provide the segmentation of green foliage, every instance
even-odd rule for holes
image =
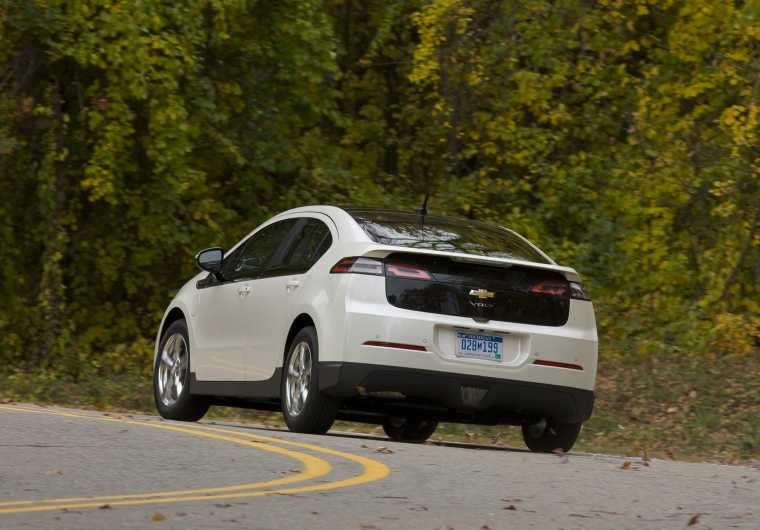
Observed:
[[[628,350],[647,355],[671,345],[683,352],[717,351],[746,356],[757,349],[760,291],[758,281],[760,193],[757,162],[758,13],[749,7],[739,8],[732,2],[627,2],[608,0],[593,4],[573,2],[493,2],[473,0],[435,0],[413,17],[421,35],[410,80],[429,91],[453,179],[446,194],[459,213],[506,222],[540,243],[553,255],[572,262],[585,274],[598,304],[601,330],[608,343],[626,343]]]
[[[431,182],[430,210],[505,224],[536,241],[558,261],[578,268],[595,298],[604,350],[645,357],[666,350],[682,354],[714,352],[745,357],[757,352],[760,327],[760,172],[758,95],[760,19],[757,2],[689,0],[582,1],[396,0],[391,2],[218,0],[5,0],[0,15],[0,259],[4,281],[0,285],[0,360],[7,365],[53,367],[74,376],[110,365],[140,371],[149,363],[151,342],[167,299],[193,271],[193,254],[205,246],[230,245],[271,214],[295,205],[322,203],[418,208]]]

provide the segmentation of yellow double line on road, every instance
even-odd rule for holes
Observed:
[[[275,480],[220,487],[109,496],[52,499],[0,502],[0,514],[31,512],[66,509],[97,508],[105,506],[124,506],[176,502],[254,497],[277,494],[293,494],[349,487],[383,478],[391,471],[384,464],[364,457],[317,446],[196,424],[181,426],[175,424],[133,420],[115,416],[99,416],[60,411],[13,406],[0,405],[0,410],[18,412],[50,414],[74,418],[117,422],[162,429],[235,443],[260,450],[269,451],[294,458],[302,463],[304,469],[296,475]],[[292,484],[308,481],[328,474],[331,470],[330,463],[307,453],[287,449],[280,446],[288,446],[350,460],[362,466],[364,472],[351,478],[311,485],[283,487]]]

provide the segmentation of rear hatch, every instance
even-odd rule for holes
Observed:
[[[569,281],[552,260],[526,239],[511,230],[470,220],[413,213],[365,209],[346,209],[373,242],[403,249],[385,256],[383,260],[367,258],[349,258],[332,271],[385,275],[387,301],[394,306],[414,311],[471,318],[478,322],[496,321],[556,327],[565,325],[568,320],[571,299],[589,300],[588,294],[574,273]]]

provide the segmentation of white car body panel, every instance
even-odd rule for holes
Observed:
[[[477,324],[470,319],[405,310],[390,306],[384,296],[384,278],[364,275],[342,275],[344,284],[335,298],[337,302],[345,300],[345,304],[336,303],[321,328],[322,360],[327,361],[347,361],[358,363],[404,367],[441,372],[555,384],[593,390],[597,365],[597,336],[594,316],[589,303],[573,302],[578,306],[565,326],[558,328],[496,322]],[[477,359],[455,357],[454,350],[455,330],[507,336],[507,344],[516,350],[510,361],[506,359],[499,363]],[[530,366],[537,359],[576,364],[583,367],[584,371],[548,369],[542,366]],[[423,346],[427,348],[427,352],[362,345],[368,341],[383,341]]]
[[[193,320],[195,321],[193,343],[193,369],[199,380],[224,381],[241,381],[245,379],[243,356],[246,344],[247,314],[251,306],[251,295],[241,289],[250,288],[250,281],[217,286],[213,289],[203,289],[200,293],[199,309]]]
[[[277,366],[282,364],[282,353],[287,346],[284,342],[293,317],[294,304],[299,294],[301,274],[252,280],[252,296],[254,303],[248,307],[244,325],[247,332],[244,360],[246,379],[250,381],[263,380],[272,377]],[[298,281],[298,286],[291,286]]]

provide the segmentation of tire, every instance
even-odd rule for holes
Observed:
[[[429,438],[434,432],[438,426],[438,421],[403,418],[386,417],[383,421],[382,427],[387,436],[392,439],[397,441],[419,443],[423,442]]]
[[[560,450],[566,453],[572,448],[578,437],[581,429],[582,423],[561,423],[548,419],[544,419],[537,423],[528,425],[523,425],[522,430],[523,438],[526,445],[531,451],[536,452],[550,453]]]
[[[204,396],[191,395],[189,386],[190,374],[190,352],[187,325],[184,320],[178,320],[171,324],[164,334],[161,340],[153,374],[154,398],[156,407],[160,415],[166,419],[182,421],[198,421],[206,414],[210,405],[209,399]]]
[[[286,358],[281,389],[283,418],[289,430],[294,432],[314,434],[324,434],[330,429],[336,418],[341,402],[340,398],[326,395],[319,391],[318,371],[318,342],[315,327],[305,327],[296,335],[291,344]]]

